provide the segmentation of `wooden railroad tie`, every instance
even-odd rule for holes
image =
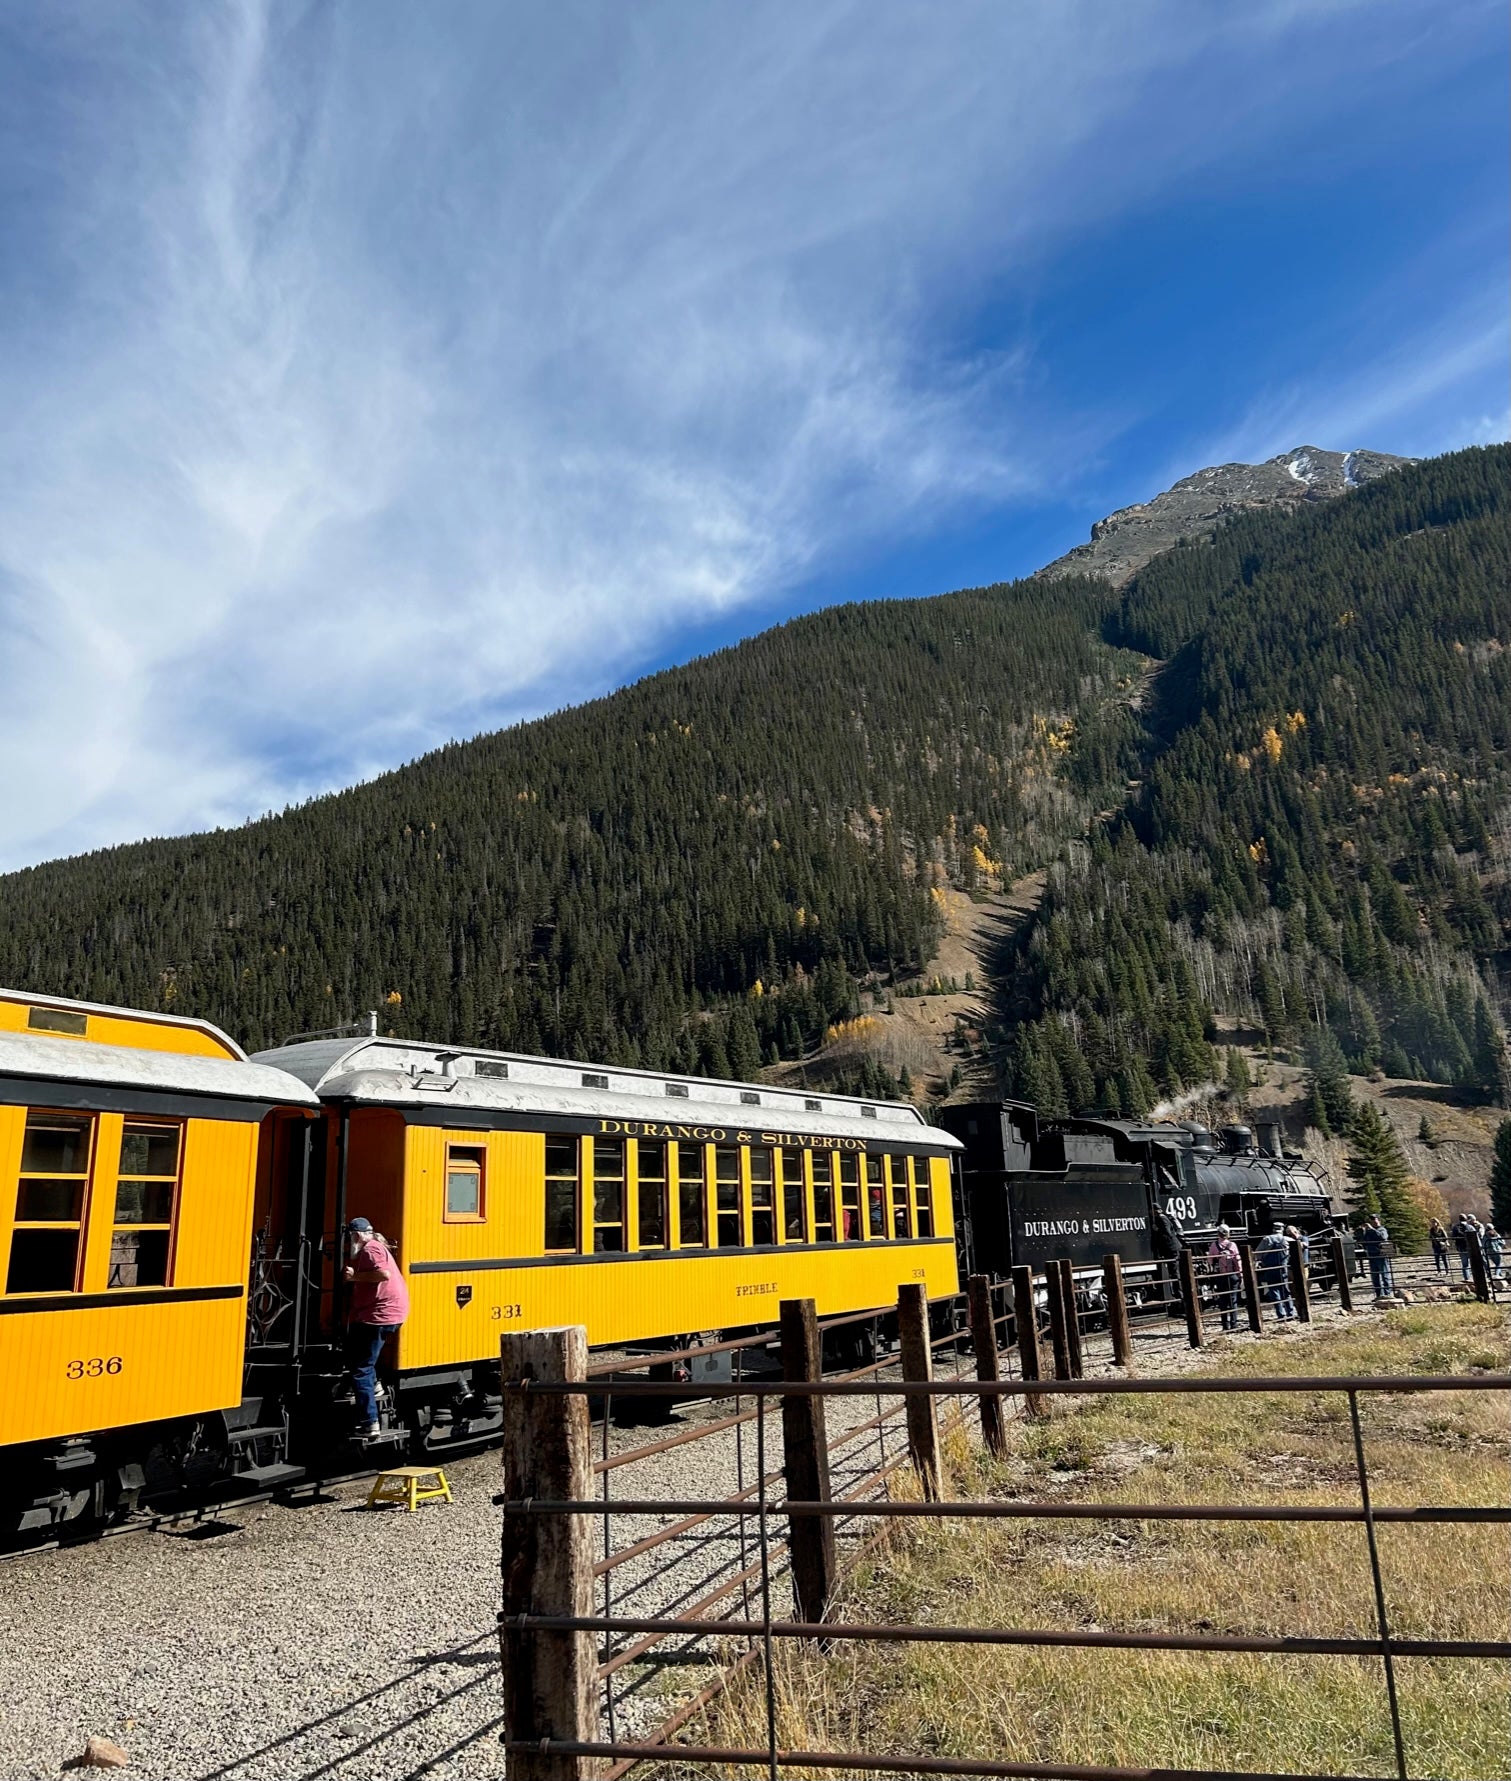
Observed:
[[[400,1504],[413,1513],[421,1502],[434,1499],[452,1502],[452,1492],[444,1472],[440,1468],[409,1465],[388,1468],[378,1474],[371,1488],[367,1501],[368,1508],[388,1504]],[[422,1480],[434,1479],[436,1483],[422,1487]]]

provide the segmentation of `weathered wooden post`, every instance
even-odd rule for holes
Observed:
[[[1120,1255],[1109,1253],[1103,1259],[1104,1290],[1114,1362],[1118,1367],[1131,1368],[1133,1360],[1133,1345]]]
[[[1303,1246],[1299,1237],[1288,1241],[1288,1266],[1292,1297],[1298,1320],[1303,1323],[1311,1323],[1309,1270],[1304,1257]]]
[[[908,1394],[904,1404],[910,1460],[918,1474],[926,1499],[933,1501],[943,1496],[943,1476],[935,1402],[933,1395]],[[928,1383],[933,1378],[926,1287],[917,1282],[904,1284],[899,1288],[898,1309],[902,1376],[905,1383]]]
[[[595,1613],[593,1584],[594,1536],[592,1519],[585,1513],[509,1513],[503,1514],[500,1642],[503,1673],[505,1739],[515,1746],[505,1755],[508,1781],[580,1781],[601,1771],[597,1759],[553,1754],[540,1748],[542,1741],[589,1742],[599,1739],[597,1643],[590,1631],[534,1630],[516,1623],[523,1617],[590,1617]],[[586,1394],[510,1391],[510,1382],[584,1382],[588,1353],[585,1328],[575,1326],[505,1334],[501,1341],[503,1397],[502,1460],[505,1500],[588,1501],[592,1495],[590,1416]]]
[[[968,1278],[968,1310],[976,1362],[977,1380],[993,1384],[1000,1379],[999,1353],[990,1284],[986,1276],[977,1274]],[[1006,1451],[1005,1421],[1002,1400],[998,1395],[982,1394],[979,1400],[983,1440],[988,1452],[994,1457],[1001,1457]]]
[[[1241,1273],[1245,1306],[1251,1332],[1257,1334],[1262,1332],[1261,1304],[1252,1244],[1247,1243],[1240,1245]]]
[[[1195,1259],[1191,1250],[1183,1245],[1179,1253],[1178,1264],[1189,1346],[1199,1348],[1204,1346],[1204,1333],[1195,1268]]]
[[[1346,1313],[1353,1313],[1353,1302],[1351,1282],[1347,1274],[1345,1247],[1341,1235],[1334,1231],[1330,1241],[1331,1264],[1339,1296],[1340,1308]]]
[[[1039,1380],[1044,1376],[1039,1341],[1032,1272],[1029,1265],[1018,1265],[1012,1269],[1013,1313],[1021,1376],[1026,1380]],[[1025,1398],[1025,1413],[1035,1416],[1045,1415],[1049,1406],[1041,1394],[1027,1394]]]
[[[1073,1378],[1067,1323],[1067,1311],[1065,1303],[1064,1277],[1057,1261],[1051,1261],[1046,1264],[1045,1281],[1055,1373],[1056,1379],[1067,1380]]]
[[[1467,1233],[1471,1275],[1475,1295],[1481,1302],[1490,1303],[1493,1297],[1489,1274],[1477,1231],[1471,1230]],[[1392,1248],[1392,1264],[1394,1259],[1394,1252]]]
[[[782,1394],[785,1488],[789,1500],[828,1503],[831,1498],[825,1404],[821,1395]],[[789,1545],[798,1614],[804,1622],[817,1623],[826,1618],[837,1579],[837,1555],[834,1520],[830,1515],[791,1513],[789,1517]],[[787,1382],[818,1382],[822,1376],[822,1345],[814,1299],[783,1300],[779,1307],[782,1372]]]
[[[1066,1312],[1066,1337],[1072,1376],[1078,1379],[1084,1376],[1083,1354],[1075,1282],[1071,1261],[1067,1258],[1062,1258],[1055,1264],[1061,1272],[1061,1290]]]

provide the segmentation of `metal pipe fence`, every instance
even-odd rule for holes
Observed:
[[[781,1749],[776,1734],[773,1652],[781,1641],[914,1643],[1378,1657],[1384,1670],[1399,1776],[1408,1774],[1394,1677],[1397,1658],[1511,1659],[1511,1642],[1404,1639],[1391,1634],[1375,1534],[1376,1526],[1508,1523],[1511,1509],[1372,1505],[1358,1405],[1360,1393],[1508,1390],[1511,1380],[1501,1375],[1226,1379],[1077,1377],[1066,1354],[1056,1379],[1012,1371],[1023,1352],[1005,1283],[972,1282],[991,1334],[975,1342],[965,1294],[936,1306],[911,1354],[884,1355],[832,1377],[735,1377],[720,1383],[614,1377],[615,1398],[734,1408],[734,1413],[632,1450],[642,1460],[721,1433],[753,1431],[754,1471],[746,1478],[743,1444],[736,1451],[737,1490],[728,1496],[649,1494],[611,1498],[603,1368],[579,1378],[512,1378],[505,1344],[505,1402],[565,1416],[591,1398],[604,1403],[604,1454],[565,1491],[538,1476],[506,1476],[503,1512],[578,1547],[576,1570],[604,1587],[602,1612],[586,1613],[527,1584],[507,1597],[499,1628],[507,1663],[540,1640],[585,1638],[604,1692],[589,1721],[511,1724],[505,1742],[511,1776],[541,1781],[604,1772],[582,1765],[612,1757],[615,1777],[643,1761],[714,1762],[777,1771],[782,1767],[989,1775],[1122,1776],[1136,1771],[1106,1767],[962,1762]],[[894,1625],[841,1621],[832,1614],[844,1567],[813,1570],[814,1530],[827,1525],[845,1538],[853,1562],[892,1526],[925,1519],[1361,1524],[1366,1532],[1376,1622],[1374,1637],[1334,1638]],[[1033,1403],[1046,1412],[1056,1397],[1189,1393],[1340,1393],[1349,1405],[1359,1499],[1358,1505],[1084,1504],[1048,1501],[946,1499],[938,1445],[940,1408],[968,1433],[966,1407],[975,1403],[990,1443],[991,1409]],[[717,1640],[727,1669],[648,1731],[618,1730],[634,1695],[613,1683],[671,1641],[670,1662],[709,1661],[707,1640]],[[675,1737],[732,1676],[755,1666],[763,1672],[768,1720],[765,1747],[739,1751],[675,1743]],[[611,1520],[669,1516],[678,1519],[613,1550]],[[676,1554],[651,1576],[613,1592],[615,1573],[670,1546]],[[805,1452],[783,1405],[811,1402],[818,1434]],[[872,1353],[880,1346],[880,1312],[817,1325],[809,1306],[810,1329],[868,1325]],[[910,1466],[923,1485],[924,1501],[888,1496],[888,1483]],[[685,1588],[668,1582],[674,1567],[700,1555],[716,1566]],[[876,1409],[830,1438],[823,1418],[828,1407],[841,1414],[852,1404]],[[783,1413],[782,1463],[768,1464],[770,1415]],[[595,1560],[579,1529],[592,1518],[601,1524],[602,1557]],[[783,1491],[791,1476],[819,1478],[817,1495]],[[786,1611],[812,1595],[819,1576],[818,1614]],[[661,1598],[647,1611],[631,1598],[652,1585]],[[732,1353],[756,1343],[720,1343],[707,1349]]]

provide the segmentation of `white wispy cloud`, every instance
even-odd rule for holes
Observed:
[[[1060,484],[1109,418],[1063,413],[1037,374],[1033,336],[981,353],[969,317],[1003,278],[1058,241],[1325,98],[1320,69],[1294,81],[1273,53],[1366,2],[1214,8],[1193,0],[936,8],[929,5],[306,7],[241,4],[1,13],[29,99],[0,127],[5,215],[24,223],[25,248],[0,260],[11,320],[0,332],[0,381],[9,421],[0,448],[0,760],[8,795],[0,864],[243,817],[372,771],[454,735],[585,697],[664,650],[677,630],[771,596],[846,552]],[[1199,65],[1178,115],[1160,96]]]

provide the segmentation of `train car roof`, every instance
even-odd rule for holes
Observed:
[[[284,1071],[241,1054],[234,1058],[203,1056],[170,1051],[152,1050],[37,1034],[0,1031],[0,1078],[114,1089],[130,1089],[278,1106],[318,1107],[319,1101],[306,1084]]]
[[[123,1023],[143,1030],[144,1035],[156,1029],[168,1029],[208,1040],[218,1047],[226,1058],[246,1061],[247,1054],[238,1043],[219,1027],[204,1018],[92,1002],[54,995],[29,992],[0,986],[0,1003],[25,1009],[29,1017],[27,1030],[47,1033],[37,1017],[52,1014],[82,1016],[76,1028],[58,1026],[53,1030],[86,1035],[90,1018],[95,1017],[110,1024]],[[0,1020],[0,1033],[11,1030]],[[155,1044],[142,1049],[160,1049]]]
[[[255,1054],[254,1060],[296,1076],[323,1099],[405,1108],[453,1107],[459,1112],[551,1113],[582,1118],[774,1131],[799,1137],[845,1135],[953,1151],[962,1148],[958,1138],[927,1123],[914,1105],[755,1084],[713,1080],[462,1047],[367,1037],[306,1041]]]

